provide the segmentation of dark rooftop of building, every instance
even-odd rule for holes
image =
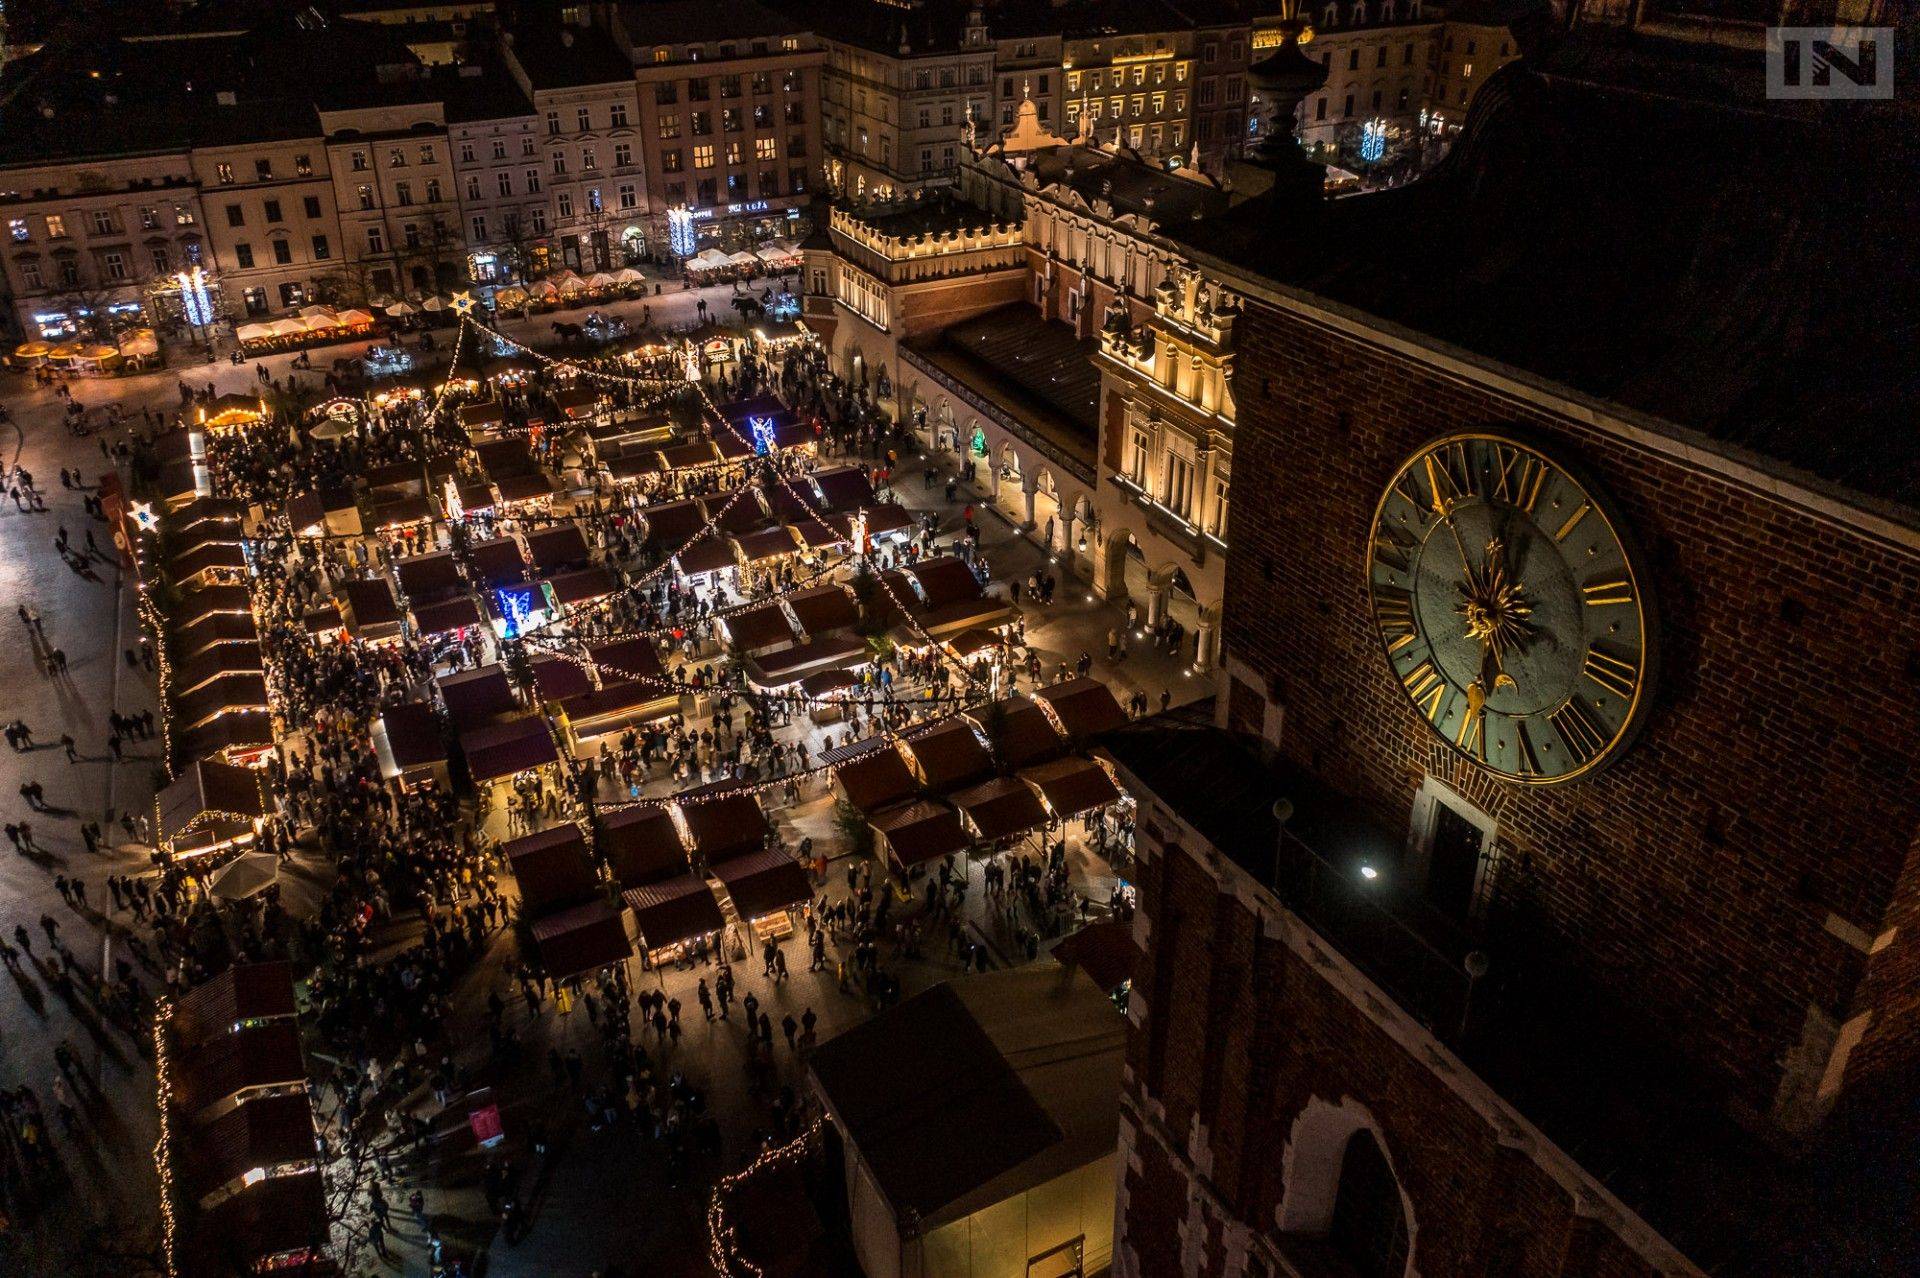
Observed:
[[[1104,200],[1116,213],[1141,215],[1165,228],[1217,216],[1229,208],[1230,194],[1210,179],[1180,176],[1148,161],[1131,150],[1072,145],[1019,153],[1006,158],[1017,168],[1032,173],[1042,187],[1064,185],[1090,204]]]
[[[1196,22],[1176,3],[1165,0],[1070,0],[1066,3],[1019,3],[1014,0],[1003,0],[991,10],[987,24],[995,37],[1060,34],[1069,39],[1090,38],[1109,35],[1130,35],[1191,30]]]
[[[924,56],[961,50],[971,0],[924,0],[910,7],[881,0],[841,0],[825,5],[799,0],[777,0],[788,12],[824,37],[895,57]]]
[[[1095,339],[1078,337],[1069,325],[1046,320],[1028,304],[1013,303],[951,327],[931,337],[911,343],[915,352],[993,401],[1060,450],[1090,466],[1098,435],[1099,374],[1094,364]]]
[[[885,235],[906,238],[988,228],[1000,221],[993,214],[943,192],[926,198],[895,203],[845,204],[841,206],[845,213]]]
[[[1592,78],[1614,66],[1570,59],[1564,72],[1516,63],[1482,88],[1460,141],[1430,177],[1393,190],[1283,211],[1258,198],[1204,222],[1169,222],[1164,229],[1229,278],[1262,280],[1414,332],[1469,356],[1671,424],[1676,433],[1728,454],[1761,457],[1876,500],[1894,518],[1914,523],[1920,500],[1920,451],[1911,444],[1911,406],[1920,394],[1920,365],[1910,356],[1920,304],[1920,252],[1909,229],[1920,224],[1920,144],[1902,106],[1817,115],[1678,92],[1683,64],[1652,57],[1625,86]],[[1749,68],[1752,87],[1762,83],[1756,54]]]
[[[623,0],[617,9],[627,37],[638,47],[741,41],[800,33],[812,29],[825,6],[807,6],[803,15],[786,13],[753,0],[730,0],[724,5],[707,0]],[[735,49],[738,56],[754,56],[746,46]]]
[[[634,67],[603,27],[562,25],[548,21],[525,23],[509,33],[512,56],[517,59],[535,90],[553,89],[631,81]]]
[[[1872,1112],[1842,1110],[1823,1136],[1789,1160],[1726,1117],[1710,1081],[1672,1053],[1634,1010],[1611,1002],[1540,944],[1523,947],[1508,934],[1475,938],[1492,959],[1491,973],[1474,993],[1472,1028],[1460,1036],[1464,982],[1455,937],[1433,931],[1426,915],[1392,891],[1403,840],[1380,827],[1355,802],[1286,757],[1263,761],[1257,742],[1214,727],[1182,710],[1129,723],[1096,739],[1129,781],[1144,786],[1444,1041],[1481,1079],[1698,1265],[1713,1273],[1913,1273],[1920,1247],[1903,1215],[1919,1181],[1920,1116],[1903,1097]],[[1283,847],[1273,804],[1283,797],[1292,804]],[[1363,859],[1381,868],[1383,878],[1364,886],[1355,871]]]

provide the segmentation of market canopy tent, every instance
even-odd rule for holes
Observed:
[[[677,806],[693,847],[709,869],[728,858],[759,850],[771,832],[766,816],[751,794],[742,790],[727,791],[725,787],[704,787],[681,794]]]
[[[1122,797],[1122,793],[1104,767],[1093,760],[1074,756],[1039,764],[1022,770],[1019,777],[1038,791],[1055,817],[1065,819],[1109,805]]]
[[[902,874],[919,865],[964,852],[972,843],[957,812],[945,803],[929,800],[918,800],[882,810],[872,815],[871,824],[891,860]]]
[[[626,960],[633,954],[620,908],[601,901],[592,901],[543,916],[533,921],[532,932],[546,975],[553,980],[562,980]]]
[[[871,814],[879,809],[907,798],[918,790],[919,784],[897,749],[890,743],[881,743],[875,748],[833,768],[835,780],[846,800],[861,812]]]
[[[591,553],[584,536],[576,525],[570,522],[531,531],[525,535],[527,551],[536,567],[542,572],[550,574],[589,563]]]
[[[786,596],[785,602],[804,632],[810,637],[830,631],[855,627],[859,622],[858,610],[852,596],[843,585],[829,584],[795,592]]]
[[[592,899],[600,886],[588,860],[585,840],[578,827],[569,822],[504,843],[500,850],[518,884],[523,913],[534,916]]]
[[[947,792],[984,778],[992,771],[992,760],[970,724],[960,717],[943,722],[931,729],[906,738],[903,743],[924,785],[937,792]]]
[[[171,850],[184,850],[182,843],[202,852],[253,832],[253,823],[264,817],[267,810],[257,770],[202,758],[187,767],[160,793],[158,804],[160,841]]]
[[[654,951],[721,930],[725,925],[724,916],[705,879],[690,873],[629,889],[623,895],[623,900],[634,916],[635,926],[647,948]]]
[[[1075,678],[1035,690],[1033,698],[1054,716],[1056,724],[1067,737],[1078,740],[1125,725],[1129,719],[1105,683],[1091,678]]]
[[[1047,812],[1032,789],[1016,778],[1001,776],[952,794],[951,801],[965,814],[981,841],[996,842],[1026,834],[1045,825],[1048,819]]]
[[[473,782],[481,784],[553,763],[559,757],[545,720],[537,715],[502,724],[490,725],[461,734],[460,742]]]
[[[731,613],[720,618],[718,622],[728,646],[746,655],[752,655],[792,645],[795,638],[785,610],[776,602]]]
[[[1021,769],[1059,754],[1065,749],[1065,741],[1046,712],[1024,696],[1014,696],[967,712],[966,718],[979,728],[999,768],[1009,771]]]
[[[712,872],[723,884],[739,917],[748,921],[776,913],[809,900],[812,889],[806,874],[785,849],[776,847],[726,860],[712,867]]]
[[[642,805],[602,814],[596,845],[616,880],[625,890],[690,872],[687,852],[671,814],[663,805]]]
[[[518,713],[521,708],[503,666],[496,663],[437,677],[435,686],[456,730],[466,731]]]

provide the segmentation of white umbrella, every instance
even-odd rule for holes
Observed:
[[[298,316],[314,328],[333,327],[339,323],[339,316],[329,307],[318,305],[310,305],[299,310]]]
[[[237,339],[242,342],[255,341],[273,337],[276,333],[270,324],[250,323],[239,326],[236,333]]]
[[[389,316],[402,317],[416,313],[417,308],[404,300],[399,300],[385,307],[385,311]]]
[[[445,310],[448,304],[441,296],[435,295],[427,298],[422,304],[422,309],[429,312],[437,312]]]
[[[625,285],[641,282],[644,278],[641,273],[630,267],[626,267],[615,273],[613,278],[618,284]]]
[[[543,296],[552,296],[558,293],[560,288],[551,281],[543,279],[534,283],[530,287],[530,292]]]
[[[588,278],[586,282],[587,286],[592,289],[604,289],[614,287],[616,282],[613,276],[603,273],[596,273]]]
[[[374,322],[374,317],[369,311],[358,309],[349,309],[338,313],[337,320],[340,326],[347,327],[369,325]]]
[[[270,326],[276,335],[285,336],[302,335],[310,331],[307,325],[299,319],[287,318],[272,322]]]
[[[252,895],[273,884],[278,877],[278,857],[265,853],[243,853],[215,874],[210,882],[210,891],[228,900],[238,900]]]
[[[314,439],[329,440],[342,438],[353,433],[355,428],[352,422],[340,417],[328,416],[312,428],[310,433]]]
[[[744,251],[740,251],[733,254],[729,260],[732,265],[750,267],[760,265],[760,260],[755,254]]]

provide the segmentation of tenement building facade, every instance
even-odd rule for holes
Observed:
[[[1920,786],[1920,488],[1895,447],[1905,370],[1894,317],[1915,305],[1912,243],[1876,230],[1914,220],[1912,107],[1884,102],[1838,119],[1760,110],[1758,41],[1746,77],[1673,77],[1694,55],[1686,45],[1624,44],[1521,23],[1525,58],[1484,86],[1446,168],[1391,195],[1319,203],[1282,193],[1174,231],[1242,301],[1233,324],[1234,475],[1222,674],[1214,719],[1171,716],[1129,725],[1107,747],[1140,801],[1138,965],[1130,1001],[1116,1272],[1126,1276],[1879,1274],[1912,1271],[1910,1097],[1920,1057]],[[1311,55],[1290,44],[1254,72],[1265,92],[1311,96]],[[1784,156],[1818,169],[1782,183]]]

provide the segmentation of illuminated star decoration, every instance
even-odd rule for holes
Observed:
[[[143,530],[149,530],[154,527],[157,522],[151,503],[142,502],[130,504],[129,513],[134,522]]]
[[[450,306],[453,311],[460,315],[464,316],[471,312],[476,303],[470,291],[462,291],[452,295]]]

